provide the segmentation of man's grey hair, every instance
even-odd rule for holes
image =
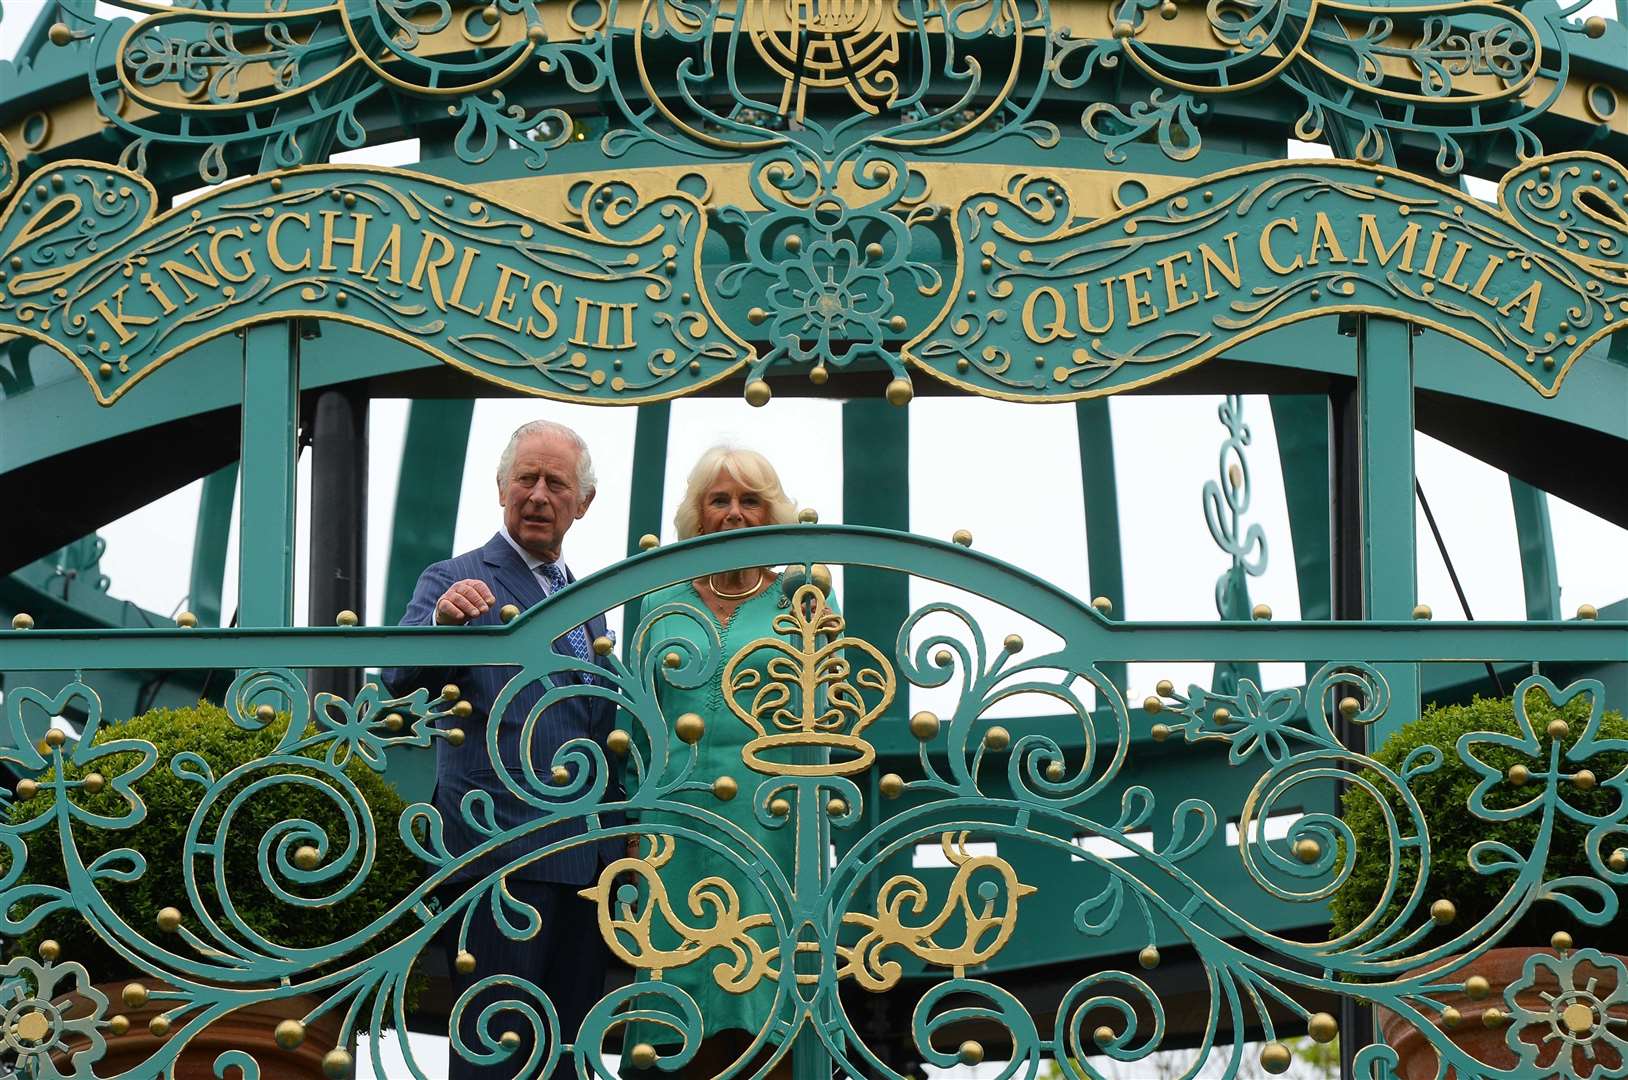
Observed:
[[[576,431],[565,425],[550,420],[535,420],[522,425],[514,431],[499,459],[496,474],[497,482],[500,488],[506,487],[520,443],[528,437],[550,435],[562,437],[576,447],[579,494],[590,495],[596,491],[597,482],[590,451],[586,442]]]

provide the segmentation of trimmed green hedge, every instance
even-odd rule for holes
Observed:
[[[1518,735],[1513,700],[1475,698],[1470,704],[1428,708],[1420,719],[1400,728],[1373,757],[1380,763],[1397,770],[1410,752],[1425,745],[1440,748],[1444,762],[1435,772],[1415,776],[1410,786],[1427,818],[1431,842],[1431,865],[1428,887],[1409,926],[1425,923],[1431,902],[1447,897],[1458,907],[1455,922],[1431,931],[1424,946],[1445,942],[1490,912],[1514,879],[1514,870],[1482,875],[1468,863],[1469,847],[1483,840],[1500,840],[1524,855],[1532,851],[1539,832],[1540,814],[1536,812],[1508,822],[1492,822],[1472,815],[1467,803],[1480,777],[1459,758],[1455,745],[1462,734],[1479,731]],[[1354,833],[1358,857],[1351,876],[1331,901],[1334,934],[1342,934],[1359,924],[1380,900],[1388,868],[1389,842],[1377,802],[1360,788],[1351,787],[1344,796],[1341,815]],[[1519,763],[1536,772],[1547,768],[1550,741],[1544,730],[1557,715],[1568,721],[1572,732],[1563,741],[1568,750],[1581,736],[1590,712],[1590,701],[1580,695],[1558,710],[1540,690],[1528,694],[1527,714],[1543,748],[1536,759],[1515,749],[1480,743],[1474,749],[1481,762],[1504,771]],[[1558,903],[1539,900],[1499,943],[1511,946],[1546,947],[1555,930],[1569,930],[1580,945],[1593,944],[1612,950],[1605,928],[1583,926]],[[1558,814],[1544,878],[1594,874],[1584,845],[1590,827]],[[1616,806],[1620,795],[1598,786],[1586,793],[1563,781],[1561,797],[1587,813],[1604,814]],[[1502,780],[1488,791],[1485,802],[1493,810],[1516,806],[1534,797],[1539,780],[1519,787]],[[1586,764],[1602,783],[1628,766],[1628,753],[1597,753]],[[1385,921],[1398,912],[1417,875],[1418,855],[1410,850],[1403,855],[1403,874]],[[1618,712],[1605,712],[1596,738],[1628,738],[1628,724]],[[1407,829],[1401,799],[1391,792],[1387,801]],[[1628,912],[1628,888],[1616,889],[1623,910]],[[1561,762],[1563,772],[1584,767]]]
[[[176,755],[187,750],[207,760],[217,780],[238,766],[273,752],[288,722],[285,715],[257,732],[237,728],[221,707],[203,701],[196,707],[154,710],[121,724],[104,726],[95,734],[95,744],[124,739],[146,740],[157,748],[157,762],[134,787],[148,808],[144,821],[129,829],[103,829],[77,823],[73,837],[86,866],[108,850],[129,847],[142,853],[148,865],[143,876],[128,884],[105,882],[99,886],[111,905],[135,930],[185,956],[192,951],[179,936],[170,937],[157,930],[156,914],[167,905],[179,908],[188,924],[208,942],[186,893],[181,862],[186,830],[206,791],[199,782],[180,779],[170,767]],[[354,758],[344,771],[363,796],[375,819],[376,859],[366,881],[352,896],[331,906],[314,908],[290,905],[269,892],[260,876],[258,849],[263,833],[284,820],[303,818],[327,830],[329,861],[342,853],[350,835],[337,803],[316,789],[300,783],[277,783],[250,796],[236,812],[228,834],[225,872],[234,908],[246,923],[274,943],[292,948],[317,947],[336,941],[385,912],[423,879],[425,866],[403,846],[396,826],[405,804],[383,777]],[[64,959],[82,962],[96,981],[116,981],[138,974],[78,914],[56,912],[10,947],[33,955],[44,938],[59,941]],[[66,770],[71,779],[99,771],[110,782],[94,796],[80,789],[71,796],[78,805],[109,816],[123,816],[127,804],[110,783],[139,760],[134,753],[115,753]],[[67,887],[57,831],[53,824],[28,835],[25,881]],[[212,885],[213,860],[197,859],[196,866],[205,907],[224,927],[220,901]],[[316,885],[281,884],[295,895],[320,896],[334,891],[354,873],[355,863],[344,872]],[[13,823],[31,819],[51,806],[43,779],[41,793],[10,808]],[[321,775],[314,770],[270,765],[231,787],[234,795],[255,780],[272,775]],[[218,798],[199,838],[209,840],[229,798]],[[376,951],[399,935],[388,931],[348,959]],[[325,755],[326,745],[304,752],[312,758]],[[269,856],[275,873],[275,844]]]

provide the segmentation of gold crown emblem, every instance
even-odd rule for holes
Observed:
[[[875,759],[875,750],[862,734],[880,716],[895,697],[896,678],[883,652],[864,640],[842,636],[846,621],[828,606],[821,588],[807,583],[796,590],[789,611],[776,616],[772,628],[784,637],[759,638],[731,657],[722,675],[726,704],[758,736],[747,743],[741,758],[754,771],[772,775],[826,776],[855,774],[867,769]]]

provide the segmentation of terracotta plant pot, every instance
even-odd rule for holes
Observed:
[[[1624,1061],[1618,1039],[1600,1037],[1600,1009],[1586,1003],[1607,1000],[1617,989],[1617,972],[1611,965],[1580,961],[1570,985],[1562,986],[1554,968],[1560,959],[1554,949],[1496,948],[1451,975],[1452,982],[1478,975],[1489,981],[1491,991],[1479,1001],[1461,993],[1437,995],[1442,1003],[1457,1009],[1463,1019],[1446,1032],[1451,1041],[1476,1061],[1504,1071],[1523,1064],[1508,1042],[1508,1022],[1488,1028],[1482,1019],[1489,1008],[1511,1013],[1503,993],[1508,986],[1522,982],[1526,959],[1538,953],[1550,961],[1537,966],[1534,979],[1517,993],[1516,1005],[1546,1018],[1540,1021],[1517,1014],[1513,1019],[1519,1041],[1530,1046],[1537,1056],[1526,1056],[1534,1079],[1591,1075],[1596,1068],[1609,1074]],[[1399,1054],[1398,1076],[1403,1080],[1436,1080],[1438,1056],[1421,1032],[1398,1015],[1382,1008],[1378,1013],[1383,1040]],[[1618,1033],[1628,1024],[1627,999],[1608,1008]],[[1588,991],[1579,997],[1574,990]]]
[[[266,1002],[253,1002],[226,1015],[190,1039],[174,1066],[174,1080],[217,1080],[213,1062],[226,1050],[241,1050],[253,1056],[259,1064],[261,1080],[310,1080],[323,1077],[322,1058],[342,1042],[339,1017],[328,1013],[307,1027],[304,1042],[294,1050],[284,1050],[274,1042],[273,1033],[279,1021],[301,1016],[320,1001],[311,997],[295,997]],[[106,1031],[107,1053],[94,1067],[98,1076],[117,1076],[147,1061],[172,1035],[158,1036],[151,1033],[148,1024],[172,1004],[150,998],[142,1007],[126,1007],[121,994],[127,982],[97,984],[96,989],[107,996],[109,1014],[121,1014],[129,1020],[129,1030],[118,1036]],[[84,1047],[81,1041],[56,1058],[66,1073],[71,1051]],[[151,990],[163,988],[163,984],[148,979],[138,980]],[[85,1013],[86,1009],[69,1006],[71,1016]]]

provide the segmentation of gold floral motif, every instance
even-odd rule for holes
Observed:
[[[905,915],[925,912],[929,899],[929,888],[912,875],[895,875],[882,886],[877,898],[877,915],[847,913],[842,922],[862,927],[865,932],[851,947],[837,946],[844,963],[837,977],[854,977],[865,990],[876,992],[891,989],[902,976],[903,968],[896,960],[883,960],[881,954],[887,947],[897,945],[927,963],[952,969],[955,978],[963,978],[967,967],[986,963],[1004,947],[1015,931],[1020,900],[1038,889],[1019,881],[1011,864],[995,855],[970,855],[966,849],[967,833],[943,833],[940,846],[956,869],[941,909],[925,924],[907,925]],[[939,938],[960,931],[959,944],[945,945]],[[982,871],[977,888],[980,904],[976,906],[969,890]],[[1002,895],[1006,900],[997,912]]]
[[[720,987],[732,993],[747,993],[765,977],[771,957],[750,935],[750,931],[772,924],[767,914],[743,915],[737,890],[722,876],[710,876],[697,881],[688,892],[687,907],[698,920],[711,911],[713,918],[710,926],[688,924],[673,908],[659,870],[669,862],[677,844],[672,835],[654,834],[647,837],[652,851],[648,858],[626,857],[604,866],[594,886],[579,891],[579,895],[597,904],[599,928],[606,943],[618,957],[633,967],[650,971],[653,979],[661,979],[664,970],[688,966],[718,947],[727,951],[732,960],[715,964],[712,974]],[[660,949],[651,941],[656,913],[682,940],[676,949]],[[642,907],[636,909],[639,888],[631,883],[617,884],[618,877],[626,873],[645,879],[649,893]]]
[[[740,13],[754,50],[784,83],[779,100],[780,113],[803,119],[809,90],[843,89],[856,107],[874,116],[895,99],[900,89],[896,69],[900,59],[899,24],[893,4],[875,0],[763,0],[743,5]]]
[[[896,695],[896,675],[883,653],[866,641],[842,636],[846,620],[827,605],[824,594],[813,584],[797,589],[789,611],[776,616],[772,629],[791,638],[771,637],[753,641],[730,658],[722,677],[727,707],[758,735],[743,748],[742,761],[756,772],[782,776],[848,776],[866,770],[876,758],[874,748],[861,733],[882,714]],[[841,756],[821,761],[770,760],[769,753],[825,750]],[[771,653],[762,670],[747,663],[765,652]],[[864,657],[856,667],[850,655]]]

